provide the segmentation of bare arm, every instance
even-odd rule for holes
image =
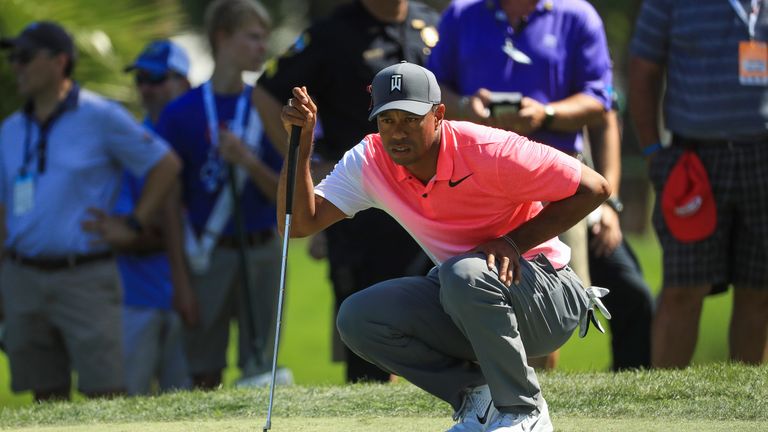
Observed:
[[[190,327],[197,325],[199,318],[199,311],[196,297],[192,289],[184,251],[184,242],[183,221],[181,201],[181,186],[178,178],[173,184],[169,196],[163,209],[164,213],[164,237],[166,251],[170,266],[171,277],[173,288],[173,304],[186,325]]]
[[[661,96],[661,89],[664,69],[662,65],[635,56],[630,59],[629,78],[629,99],[631,116],[636,128],[641,147],[646,147],[659,141],[659,121],[660,117],[659,104]]]
[[[134,215],[143,225],[148,223],[156,212],[160,210],[178,175],[181,169],[181,162],[177,155],[170,149],[150,170],[146,177],[146,181],[143,188],[139,199],[134,210]]]
[[[544,104],[530,97],[523,97],[521,103],[520,110],[516,113],[503,114],[490,124],[525,135],[544,128],[548,130],[562,132],[576,132],[582,130],[586,126],[601,122],[605,111],[604,106],[596,98],[584,93],[578,93],[561,100]],[[546,110],[547,104],[554,109],[554,116],[548,121]]]
[[[581,179],[575,194],[565,199],[547,204],[539,214],[513,231],[509,235],[519,247],[522,253],[562,233],[580,221],[607,199],[610,195],[611,191],[607,181],[598,173],[583,164]]]
[[[252,103],[257,109],[268,136],[270,140],[281,153],[286,157],[287,151],[288,135],[283,127],[281,116],[282,104],[263,88],[257,85],[253,90],[252,95]]]
[[[546,119],[545,104],[528,97],[523,97],[518,113],[504,114],[498,117],[490,117],[490,105],[492,92],[484,88],[479,89],[476,93],[468,97],[464,98],[445,86],[441,86],[441,93],[448,112],[453,114],[454,118],[463,119],[515,132],[524,135],[531,133],[543,127]],[[565,132],[574,132],[579,131],[585,126],[601,123],[605,110],[603,105],[596,98],[584,93],[578,93],[558,101],[548,103],[555,111],[555,115],[546,127],[550,130]]]
[[[314,193],[314,187],[311,175],[310,160],[312,149],[313,132],[317,116],[317,107],[309,96],[306,87],[292,89],[294,97],[289,100],[289,104],[283,107],[281,117],[286,131],[290,129],[293,125],[301,127],[301,132],[297,158],[297,164],[290,237],[304,237],[316,233],[346,217],[344,213],[331,203]],[[281,172],[278,189],[277,211],[279,232],[283,235],[285,230],[285,201],[281,198],[286,196],[288,163],[285,163]]]
[[[619,195],[619,188],[621,177],[621,143],[620,132],[617,113],[612,110],[605,113],[603,117],[604,121],[598,124],[589,127],[588,132],[589,138],[595,170],[605,178],[611,187],[614,196]]]
[[[593,97],[584,93],[578,93],[563,99],[549,104],[555,109],[556,114],[552,121],[547,128],[554,131],[569,132],[574,132],[579,131],[585,126],[598,124],[602,121],[605,110],[603,104]]]
[[[111,215],[99,208],[88,208],[89,219],[82,221],[81,226],[83,230],[97,236],[90,244],[94,246],[106,244],[118,251],[135,253],[154,252],[162,249],[164,245],[160,225],[161,210],[172,184],[181,169],[181,162],[173,151],[169,150],[150,170],[138,201],[133,210],[132,214],[144,229],[138,232],[128,224],[129,216]]]
[[[519,283],[522,276],[519,258],[528,250],[562,233],[582,219],[610,196],[610,187],[604,178],[588,167],[582,165],[581,179],[575,194],[565,199],[549,203],[541,212],[506,235],[510,242],[505,239],[494,239],[481,245],[473,250],[485,253],[489,269],[496,269],[498,262],[498,269],[499,279],[508,286]]]
[[[591,147],[595,170],[607,180],[612,190],[612,196],[618,197],[621,178],[621,135],[617,113],[612,110],[605,114],[603,123],[588,128],[589,139]],[[620,225],[619,215],[610,205],[602,204],[600,214],[600,220],[590,227],[592,235],[589,247],[597,256],[605,256],[610,254],[621,244],[623,237]]]

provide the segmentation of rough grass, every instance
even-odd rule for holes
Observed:
[[[768,367],[752,367],[735,364],[716,363],[679,370],[625,372],[614,374],[606,372],[554,372],[541,374],[540,378],[553,420],[560,430],[768,430]],[[0,409],[0,428],[36,430],[123,430],[128,431],[151,430],[257,430],[263,426],[267,407],[268,389],[223,389],[212,392],[183,392],[154,397],[83,400],[67,403],[51,403]],[[386,385],[372,384],[277,387],[275,396],[273,424],[283,423],[277,430],[441,430],[450,424],[450,407],[407,382]],[[183,428],[185,424],[196,424],[194,428]],[[288,428],[288,424],[303,425]]]

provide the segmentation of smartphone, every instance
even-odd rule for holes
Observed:
[[[516,92],[495,92],[491,94],[491,98],[489,108],[492,116],[497,117],[504,114],[511,113],[513,114],[518,112],[521,106],[522,93]]]

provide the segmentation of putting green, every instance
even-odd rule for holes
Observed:
[[[605,419],[562,417],[554,420],[557,432],[581,431],[626,432],[672,431],[679,432],[712,432],[727,431],[754,432],[768,430],[768,424],[761,422],[729,421],[682,421],[663,419]],[[271,432],[337,432],[341,431],[372,432],[404,431],[413,432],[437,432],[446,430],[453,422],[449,419],[394,417],[328,418],[273,418]],[[29,427],[14,429],[2,429],[23,432],[145,432],[149,431],[170,432],[261,432],[264,425],[264,418],[214,421],[210,420],[175,422],[126,423],[118,424],[96,424],[69,426]]]

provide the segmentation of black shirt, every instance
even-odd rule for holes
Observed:
[[[301,35],[290,49],[280,57],[269,62],[257,83],[279,101],[286,101],[291,95],[291,89],[296,86],[306,85],[319,107],[319,116],[324,135],[323,142],[314,151],[326,160],[335,161],[341,158],[346,151],[358,143],[367,134],[376,132],[376,123],[367,119],[370,106],[370,95],[367,88],[376,73],[382,69],[403,60],[423,66],[431,49],[437,42],[436,27],[439,15],[427,6],[410,0],[406,20],[401,23],[386,23],[376,20],[358,0],[336,8],[330,16],[317,22]]]

